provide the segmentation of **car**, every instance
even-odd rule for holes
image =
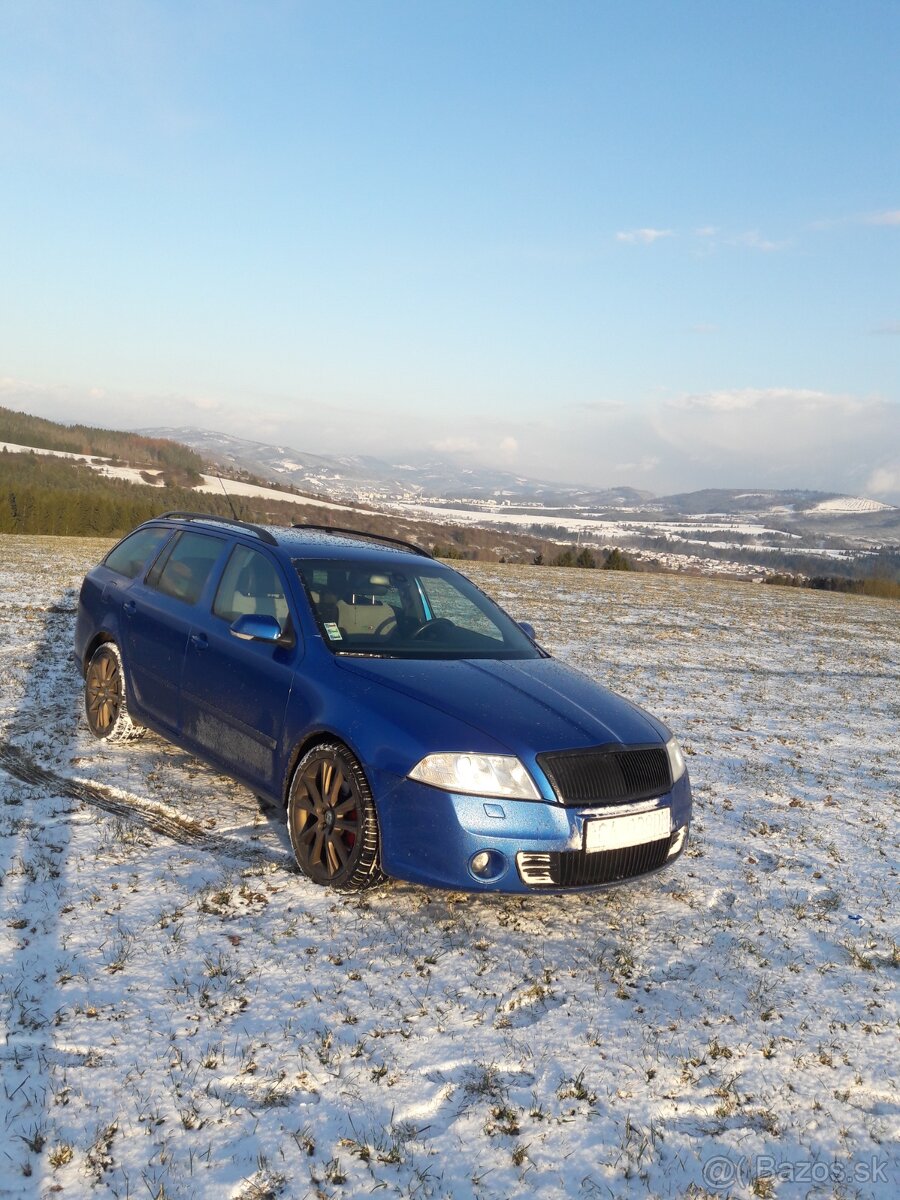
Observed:
[[[390,877],[433,887],[516,893],[561,892],[606,887],[659,870],[683,854],[689,835],[692,794],[683,754],[669,729],[649,713],[549,655],[527,623],[518,623],[464,576],[411,543],[363,532],[317,526],[269,527],[200,513],[172,512],[146,522],[120,541],[84,578],[78,606],[74,652],[84,677],[86,718],[93,735],[125,743],[150,729],[249,787],[270,804],[282,805],[298,868],[315,884],[358,890]]]

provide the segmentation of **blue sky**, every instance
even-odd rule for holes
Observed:
[[[564,3],[266,3],[1,0],[0,7],[0,402],[62,418],[123,426],[197,424],[317,451],[403,457],[440,451],[547,478],[671,491],[704,486],[808,486],[900,498],[900,4],[872,2]]]

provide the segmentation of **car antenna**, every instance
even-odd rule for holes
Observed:
[[[221,475],[217,474],[217,478],[224,494],[228,502],[233,516],[236,521],[240,520],[231,497],[226,490]]]

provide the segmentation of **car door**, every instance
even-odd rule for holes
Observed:
[[[156,723],[168,730],[177,731],[180,723],[179,692],[185,652],[198,604],[203,596],[217,561],[221,558],[227,545],[225,538],[192,531],[182,531],[159,558],[140,585],[132,587],[123,603],[123,638],[131,685],[140,708]]]
[[[291,616],[283,577],[278,563],[263,551],[238,543],[232,548],[211,603],[195,613],[186,649],[181,689],[182,733],[204,755],[259,789],[280,793],[280,781],[275,778],[275,765],[297,661],[303,655],[294,620]],[[243,614],[261,614],[276,617],[284,634],[277,643],[237,637],[230,627]]]

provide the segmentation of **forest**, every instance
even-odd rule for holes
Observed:
[[[375,511],[342,513],[286,496],[284,501],[193,492],[187,487],[142,485],[105,476],[78,462],[29,452],[16,453],[0,450],[0,533],[76,536],[120,537],[142,522],[169,510],[201,511],[258,523],[289,525],[298,521],[330,527],[348,523],[359,530],[410,540],[432,550],[437,557],[532,562],[536,556],[549,562],[558,548],[532,537],[470,527],[450,527],[424,521],[406,520]]]
[[[204,465],[201,459],[192,449],[168,439],[147,437],[132,433],[96,428],[80,424],[66,425],[0,406],[0,441],[25,446],[105,458],[128,463],[137,467],[148,467],[164,471],[170,481],[186,484],[198,482]]]

